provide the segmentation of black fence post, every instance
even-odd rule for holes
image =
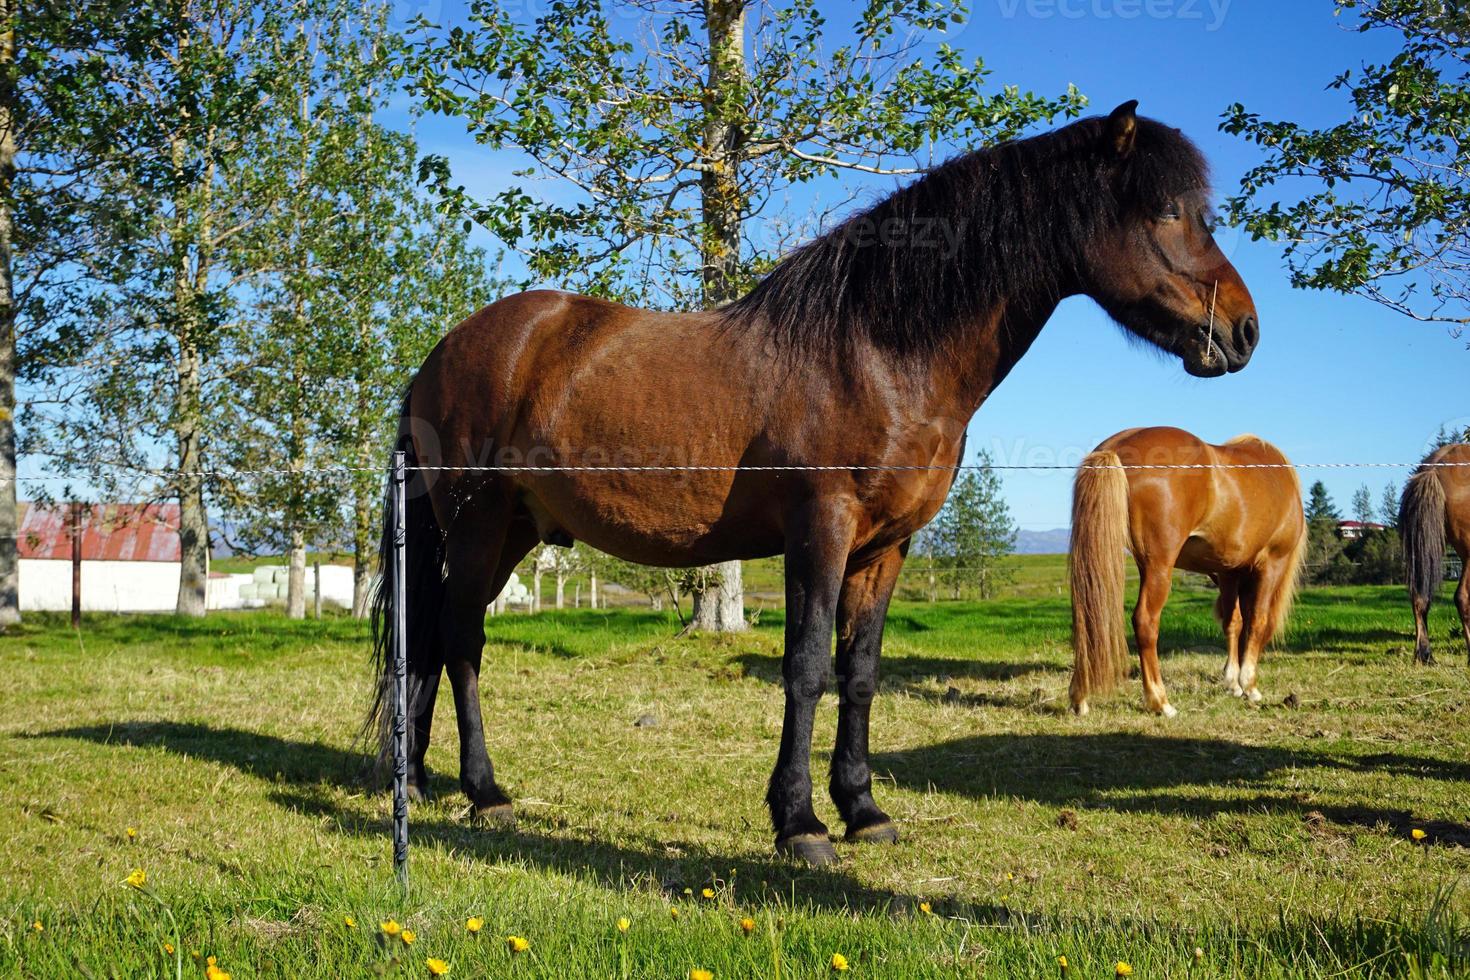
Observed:
[[[393,850],[395,872],[406,895],[408,888],[408,746],[406,604],[405,592],[406,510],[406,454],[396,450],[392,456],[391,492],[393,531],[392,580],[392,647],[394,688],[393,707],[394,767],[393,810]]]

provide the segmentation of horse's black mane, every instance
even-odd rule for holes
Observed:
[[[1076,282],[1088,241],[1129,214],[1156,214],[1167,200],[1208,187],[1207,163],[1185,135],[1154,120],[1138,117],[1134,151],[1121,162],[1105,146],[1105,118],[1094,116],[1045,134],[962,154],[784,257],[750,293],[722,309],[726,324],[764,329],[780,348],[800,354],[841,352],[858,338],[900,355],[932,351],[953,332],[1005,298],[1057,299],[1066,283]],[[933,221],[950,222],[951,251]]]

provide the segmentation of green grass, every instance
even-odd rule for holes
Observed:
[[[1441,667],[1414,668],[1401,589],[1357,588],[1305,592],[1284,645],[1263,661],[1264,704],[1253,708],[1219,689],[1220,641],[1205,592],[1181,591],[1165,613],[1165,679],[1181,716],[1169,722],[1141,714],[1136,680],[1081,720],[1066,712],[1068,608],[1040,584],[1036,595],[988,603],[895,604],[872,732],[878,796],[906,835],[897,847],[848,847],[836,867],[812,872],[774,859],[762,797],[780,728],[780,609],[766,609],[748,636],[678,639],[674,617],[630,608],[490,619],[482,691],[492,757],[521,814],[516,831],[475,829],[462,818],[452,706],[442,697],[430,759],[439,800],[413,810],[413,892],[402,898],[391,875],[388,798],[364,790],[356,734],[367,692],[364,626],[344,617],[294,623],[268,613],[218,615],[195,623],[160,617],[89,617],[77,636],[59,619],[37,619],[0,643],[0,757],[8,832],[0,863],[0,976],[175,976],[164,942],[175,943],[183,976],[203,975],[188,951],[214,956],[234,976],[426,975],[425,957],[450,960],[455,976],[684,976],[695,966],[718,976],[825,977],[832,952],[848,957],[851,977],[1057,976],[1056,956],[1067,956],[1074,976],[1107,977],[1121,958],[1141,977],[1455,976],[1465,973],[1470,818],[1470,683],[1445,605],[1435,609]],[[819,713],[814,770],[822,773],[836,724],[830,695]],[[391,916],[419,934],[413,947],[377,938],[377,923]],[[503,943],[509,933],[530,939],[531,951],[512,960]],[[120,884],[135,866],[147,871],[147,894]],[[470,914],[487,919],[478,937],[463,928]],[[819,791],[818,812],[836,825],[831,805]],[[750,938],[736,924],[746,914],[758,923]]]

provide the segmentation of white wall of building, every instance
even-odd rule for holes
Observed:
[[[173,562],[114,561],[89,560],[82,562],[82,607],[84,611],[115,612],[172,612],[176,605],[182,565]],[[72,565],[69,560],[23,559],[19,560],[19,590],[21,611],[65,611],[71,609]]]

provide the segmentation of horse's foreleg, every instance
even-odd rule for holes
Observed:
[[[1243,622],[1239,607],[1239,577],[1234,573],[1223,573],[1218,577],[1219,592],[1216,603],[1215,612],[1224,632],[1227,656],[1224,672],[1225,685],[1233,695],[1240,696],[1244,693],[1239,682],[1241,662],[1240,642]]]
[[[1170,717],[1178,713],[1168,702],[1158,659],[1158,643],[1161,615],[1171,589],[1172,562],[1166,563],[1161,562],[1141,569],[1141,581],[1138,601],[1134,611],[1133,622],[1139,653],[1145,705],[1148,711]]]
[[[810,763],[812,729],[816,705],[826,685],[836,608],[851,535],[850,521],[828,510],[799,515],[788,527],[786,558],[786,619],[783,669],[785,704],[781,744],[767,794],[778,852],[790,854],[816,865],[827,864],[837,859],[825,825],[814,815]]]
[[[476,818],[508,823],[513,817],[510,798],[498,787],[486,746],[478,687],[478,681],[485,638],[484,625],[487,606],[503,588],[516,564],[524,557],[536,540],[533,526],[520,520],[487,523],[458,537],[450,536],[447,565],[446,594],[440,622],[441,641],[444,645],[445,669],[453,691],[460,744],[460,786],[472,804]]]
[[[898,831],[888,816],[876,805],[871,794],[871,771],[869,765],[869,725],[871,702],[878,689],[878,669],[887,608],[903,559],[900,549],[894,548],[871,564],[847,576],[842,585],[838,607],[836,676],[839,698],[839,712],[836,743],[831,762],[830,793],[847,827],[847,840],[888,842],[897,841]]]

